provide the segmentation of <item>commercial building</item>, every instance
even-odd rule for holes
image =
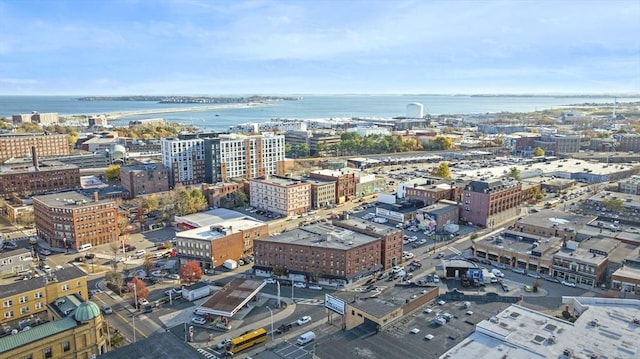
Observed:
[[[21,326],[14,329],[16,333],[0,338],[0,358],[30,358],[35,359],[58,358],[93,358],[107,351],[107,341],[109,336],[105,329],[100,309],[96,303],[84,301],[79,297],[74,295],[65,295],[47,304],[48,313],[45,320],[38,317],[24,321]]]
[[[161,143],[162,163],[169,171],[169,184],[170,188],[174,188],[177,184],[188,185],[199,184],[205,181],[205,164],[204,141],[199,138],[188,139],[172,138],[162,138]]]
[[[605,277],[608,263],[607,251],[603,253],[592,247],[593,243],[597,239],[592,239],[581,243],[570,241],[565,246],[553,254],[553,273],[551,275],[559,279],[575,283],[579,285],[590,287],[597,287],[606,281]],[[619,244],[619,242],[606,239],[602,241],[602,245],[606,243],[613,245]]]
[[[622,180],[618,182],[618,192],[629,194],[640,195],[640,176],[634,175],[629,178]]]
[[[360,278],[378,271],[382,268],[381,259],[381,248],[382,242],[380,238],[339,227],[327,224],[314,224],[288,231],[275,236],[264,238],[254,243],[254,252],[255,258],[254,269],[257,275],[264,275],[285,276],[293,280],[318,282],[329,285],[339,285],[349,283]]]
[[[93,199],[75,192],[64,192],[60,193],[33,197],[36,230],[39,237],[49,243],[51,247],[72,249],[77,250],[84,244],[90,244],[94,246],[110,243],[117,240],[117,206],[114,200],[100,200],[96,194]]]
[[[207,144],[207,159],[211,155],[211,161],[207,161],[207,165],[212,164],[211,171],[207,170],[207,174],[211,174],[211,180],[207,179],[208,184],[240,177],[250,179],[277,173],[277,162],[285,160],[285,136],[271,133],[264,134],[247,136],[234,134],[226,134],[210,139],[212,145]]]
[[[169,176],[167,168],[157,164],[147,164],[143,165],[138,165],[121,167],[120,172],[121,184],[129,192],[129,198],[134,198],[141,195],[145,195],[153,193],[164,192],[169,190]]]
[[[5,215],[7,219],[10,223],[17,223],[17,219],[24,216],[28,216],[33,215],[33,209],[32,202],[28,203],[30,204],[20,203],[6,202],[5,207]]]
[[[29,194],[29,195],[72,190],[80,188],[80,171],[78,167],[74,165],[65,164],[57,161],[38,161],[37,156],[32,161],[19,164],[5,165],[0,166],[0,195],[5,196],[12,194]]]
[[[419,209],[416,216],[419,228],[433,232],[440,233],[445,231],[445,226],[449,224],[458,224],[459,216],[459,208],[456,202],[446,200],[442,200],[435,204]]]
[[[326,208],[331,207],[335,205],[335,182],[329,181],[324,181],[312,179],[305,179],[306,182],[310,184],[311,198],[311,208],[317,209],[322,208]]]
[[[254,241],[268,236],[268,224],[247,218],[238,218],[220,222],[208,226],[191,229],[176,233],[176,245],[177,255],[181,264],[191,261],[197,261],[203,269],[208,269],[223,265],[225,260],[240,260],[254,253]]]
[[[233,197],[234,193],[242,192],[248,197],[246,189],[249,185],[243,180],[237,180],[239,181],[223,182],[212,184],[203,183],[201,188],[204,196],[207,200],[209,205],[217,207],[221,206],[221,202],[224,204],[225,199],[229,199],[231,196],[237,200],[237,198]]]
[[[332,181],[336,183],[336,193],[335,204],[341,204],[355,197],[356,183],[355,174],[351,172],[346,172],[330,170],[317,170],[310,173],[308,177],[326,181]]]
[[[631,250],[623,261],[623,265],[612,273],[611,278],[611,289],[618,290],[623,292],[640,293],[640,247],[636,247],[632,250]]]
[[[393,266],[398,265],[402,262],[403,246],[403,241],[404,231],[399,229],[356,218],[351,218],[345,220],[333,221],[333,225],[373,237],[380,238],[381,244],[380,262],[383,270],[390,270]]]
[[[266,177],[263,179],[254,179],[250,181],[250,206],[285,216],[290,216],[297,215],[308,212],[311,206],[311,184],[307,182],[290,178],[273,176],[275,177]]]
[[[41,113],[34,111],[29,114],[19,114],[11,116],[14,123],[29,123],[34,122],[43,125],[47,125],[54,124],[59,122],[59,117],[58,113]]]
[[[491,359],[514,358],[524,359],[545,358],[602,358],[614,356],[621,359],[636,358],[640,350],[640,332],[636,330],[640,313],[640,304],[638,300],[595,297],[563,297],[564,310],[572,322],[514,304],[489,319],[476,323],[475,332],[441,355],[441,359],[457,359],[478,358]]]
[[[636,134],[624,134],[620,136],[617,145],[617,150],[625,152],[640,152],[640,135]]]
[[[69,155],[70,151],[69,141],[67,135],[32,133],[16,134],[13,133],[9,134],[0,134],[0,163],[12,158],[29,157],[32,153],[32,147],[35,147],[39,155],[44,157],[49,156],[58,156]]]
[[[461,222],[466,222],[483,227],[489,227],[508,219],[517,216],[518,212],[518,207],[523,201],[522,184],[512,179],[503,178],[490,181],[476,180],[469,182],[464,188],[460,202],[461,209],[460,218]]]
[[[35,278],[16,281],[12,279],[6,279],[6,283],[2,283],[3,290],[0,293],[0,301],[3,305],[0,309],[0,324],[6,327],[16,328],[19,321],[34,316],[40,316],[46,312],[48,304],[59,298],[69,295],[76,295],[80,298],[88,299],[87,280],[86,273],[75,267],[68,267],[56,271],[44,278]],[[46,315],[40,319],[47,320]]]
[[[456,201],[459,197],[460,193],[464,187],[460,186],[456,186],[454,181],[453,183],[437,183],[422,185],[415,184],[414,186],[407,186],[406,191],[405,198],[410,201],[422,201],[423,205],[428,206],[436,203],[441,200],[449,200]]]

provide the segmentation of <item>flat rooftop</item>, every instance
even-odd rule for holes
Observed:
[[[297,186],[305,183],[305,181],[297,179],[289,178],[274,176],[268,176],[267,178],[259,179],[252,179],[253,182],[257,182],[284,187],[293,186]]]
[[[592,202],[596,202],[600,203],[606,200],[619,199],[623,201],[622,206],[625,208],[636,209],[640,208],[640,195],[631,194],[627,193],[613,192],[608,192],[604,192],[598,193],[588,198],[588,201]]]
[[[538,358],[560,358],[564,357],[587,358],[614,358],[625,359],[637,358],[640,354],[640,325],[634,323],[634,318],[640,318],[640,300],[585,297],[563,297],[563,302],[581,313],[574,323],[563,320],[514,304],[488,320],[477,323],[475,332],[440,357],[444,359],[462,359],[475,358],[492,359],[515,358],[521,359]]]
[[[554,257],[562,258],[562,259],[573,262],[575,260],[595,265],[599,265],[607,260],[607,257],[603,255],[599,255],[592,253],[587,249],[583,248],[577,248],[573,250],[566,248],[560,248],[554,255]]]
[[[307,246],[345,250],[375,242],[381,239],[373,237],[329,224],[320,223],[309,225],[284,232],[278,235],[260,239],[260,241],[293,244]]]
[[[635,267],[631,266],[623,266],[625,267],[621,267],[615,271],[612,275],[628,278],[636,280],[640,280],[640,268]]]
[[[493,254],[497,254],[497,249],[498,250],[506,250],[515,253],[526,253],[535,249],[535,251],[543,254],[543,256],[562,246],[562,239],[559,237],[543,237],[511,230],[506,230],[501,233],[501,236],[489,237],[475,241],[489,247],[489,252],[491,252],[491,247],[496,247],[496,252]],[[533,247],[534,242],[538,243],[537,247]],[[521,237],[524,239],[519,239]]]
[[[554,210],[543,210],[536,213],[532,213],[519,219],[515,224],[516,226],[520,224],[539,227],[550,228],[556,227],[560,229],[571,228],[577,230],[583,227],[583,226],[596,220],[596,216],[587,216],[566,212]]]
[[[21,164],[13,163],[15,164],[4,165],[0,166],[0,175],[7,174],[31,173],[64,170],[68,170],[79,169],[79,167],[75,165],[52,160],[40,160],[38,169],[34,167],[31,160]]]
[[[2,289],[0,292],[0,299],[13,296],[22,293],[42,288],[44,279],[42,277],[16,281],[14,276],[0,282],[2,285]],[[52,277],[59,282],[67,281],[86,276],[86,273],[74,266],[73,266],[54,271]],[[52,285],[53,280],[49,280],[49,285]]]
[[[221,289],[213,294],[209,299],[199,307],[202,311],[211,313],[217,315],[222,315],[227,317],[231,317],[259,292],[265,284],[263,280],[252,280],[239,278],[235,278]]]
[[[224,221],[213,225],[200,227],[175,233],[177,239],[190,239],[209,240],[213,240],[244,231],[263,226],[266,224],[257,220],[246,218],[239,218]]]
[[[215,209],[184,216],[175,216],[175,222],[187,224],[195,228],[213,225],[228,220],[246,218],[256,220],[240,212],[222,208]]]
[[[333,221],[339,223],[343,223],[350,226],[370,231],[382,236],[389,235],[402,230],[385,225],[380,224],[355,217],[351,217],[345,220]]]
[[[109,199],[100,200],[96,202],[93,199],[75,191],[69,191],[65,192],[57,193],[53,194],[34,196],[33,198],[38,200],[42,202],[49,207],[68,208],[75,208],[82,207],[88,205],[92,205],[96,203],[104,203],[113,202],[113,200]]]

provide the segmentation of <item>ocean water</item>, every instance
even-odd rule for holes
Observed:
[[[614,103],[614,97],[590,96],[569,97],[565,96],[504,96],[394,95],[291,95],[300,99],[296,101],[275,101],[266,106],[219,109],[215,110],[207,109],[196,111],[127,116],[111,122],[114,125],[123,125],[134,119],[155,118],[161,117],[167,121],[193,125],[206,130],[226,130],[231,126],[248,122],[263,122],[276,118],[301,119],[368,117],[385,118],[405,116],[407,104],[415,102],[423,104],[426,113],[435,115],[442,114],[478,114],[502,112],[529,112],[573,104],[592,103]],[[41,112],[56,112],[62,115],[81,114],[91,115],[122,112],[150,110],[162,110],[182,108],[210,107],[214,104],[160,104],[155,102],[133,101],[77,101],[78,97],[62,96],[0,96],[0,116],[5,117],[20,113]],[[640,97],[619,98],[619,103],[640,101]]]

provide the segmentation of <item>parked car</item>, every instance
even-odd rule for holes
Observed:
[[[167,249],[166,245],[163,243],[159,244],[156,248],[156,250],[163,250]]]
[[[562,284],[569,287],[576,287],[576,283],[568,281],[564,281],[564,280],[560,283]]]
[[[91,253],[89,253],[84,256],[84,257],[89,260],[94,259],[96,257],[95,254]]]
[[[444,256],[444,254],[443,253],[439,253],[434,257],[437,259],[443,258]]]
[[[300,326],[310,322],[311,321],[311,317],[309,316],[304,316],[297,320],[297,325]]]
[[[544,277],[544,280],[551,282],[558,283],[562,282],[557,278],[555,277]]]
[[[171,274],[167,275],[167,278],[175,280],[179,280],[180,278],[181,277],[177,274]]]
[[[307,288],[317,290],[322,290],[322,287],[318,285],[311,285]]]
[[[134,253],[134,255],[137,257],[141,257],[145,255],[146,253],[146,251],[144,250],[139,250]]]
[[[14,242],[12,241],[8,241],[4,243],[4,247],[10,249],[15,249],[19,246]]]
[[[46,249],[40,249],[39,254],[44,255],[42,256],[47,256],[51,255],[52,252],[50,250]]]
[[[496,263],[495,266],[496,268],[505,270],[506,268],[507,270],[507,266],[505,264],[501,263]]]
[[[281,334],[286,332],[292,328],[292,324],[282,324],[276,329],[276,333]]]
[[[192,321],[192,323],[200,325],[205,325],[206,323],[206,319],[203,317],[193,317],[191,321]]]
[[[276,280],[273,278],[268,278],[263,281],[267,284],[276,284]]]
[[[508,285],[504,283],[502,283],[501,286],[504,292],[508,292],[510,289]]]
[[[525,269],[521,268],[513,268],[512,270],[514,273],[523,274],[523,275],[527,273],[526,272]]]
[[[527,276],[537,279],[541,279],[542,278],[538,273],[534,272],[531,272],[527,273]]]
[[[301,282],[296,282],[295,284],[294,282],[294,287],[299,288],[306,288],[306,284]]]

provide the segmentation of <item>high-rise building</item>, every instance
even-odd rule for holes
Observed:
[[[161,143],[162,164],[169,170],[169,184],[172,188],[179,184],[187,185],[203,183],[204,179],[205,156],[204,149],[204,140],[200,138],[180,139],[182,138],[162,138]]]

